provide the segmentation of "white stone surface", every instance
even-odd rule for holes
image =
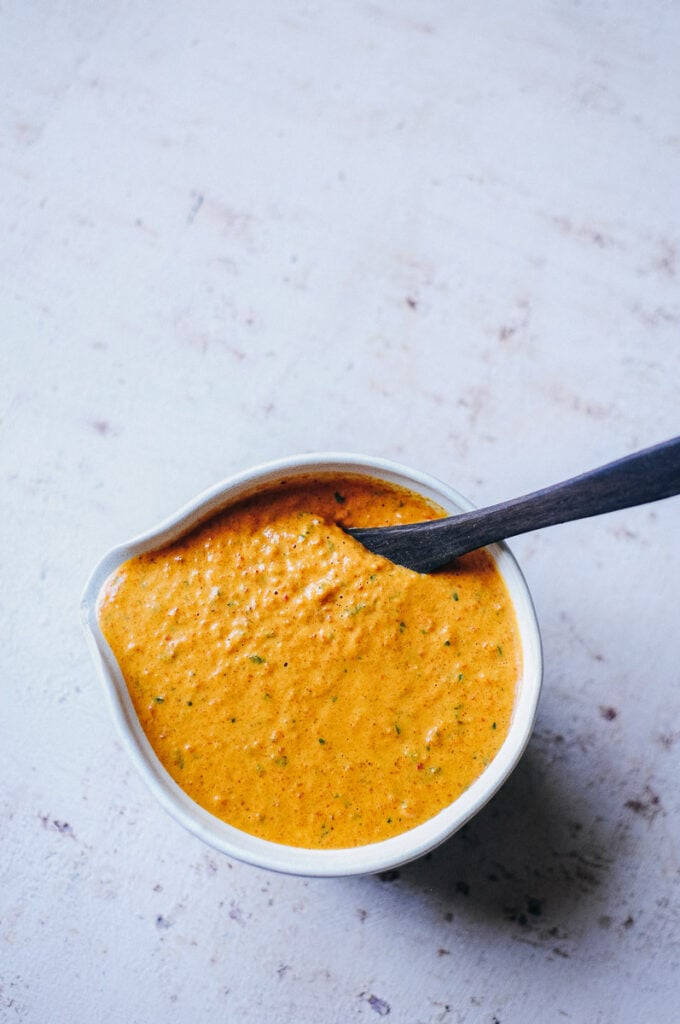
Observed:
[[[198,1021],[370,1022],[384,1016],[396,1024],[635,1023],[677,1020],[680,955],[678,596],[680,498],[542,532],[512,543],[532,587],[545,640],[546,680],[535,736],[513,779],[473,823],[433,855],[389,878],[319,881],[271,875],[213,854],[160,811],[129,766],[108,714],[78,622],[78,598],[91,567],[107,548],[148,527],[206,486],[252,463],[301,450],[345,449],[385,455],[440,475],[480,505],[538,487],[677,434],[680,405],[680,6],[670,3],[490,2],[423,0],[127,2],[6,4],[0,16],[0,359],[1,655],[3,780],[0,909],[0,1020],[193,1024]]]

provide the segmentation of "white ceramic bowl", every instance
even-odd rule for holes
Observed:
[[[540,636],[532,601],[522,573],[507,546],[500,544],[489,547],[513,600],[523,647],[523,667],[509,732],[499,752],[476,781],[460,797],[434,817],[405,833],[376,843],[352,848],[323,850],[292,847],[267,841],[246,833],[218,819],[191,800],[162,767],[138,722],[121,671],[98,625],[96,611],[98,596],[107,577],[126,559],[169,543],[235,501],[284,477],[331,472],[367,475],[413,489],[453,513],[470,509],[472,505],[451,487],[428,475],[380,458],[340,453],[299,455],[262,465],[236,475],[211,488],[154,529],[110,551],[93,570],[82,599],[82,617],[89,644],[101,676],[113,716],[134,763],[155,796],[170,814],[193,834],[221,852],[260,867],[303,876],[338,876],[381,872],[422,856],[453,834],[486,804],[512,772],[522,755],[532,731],[542,680],[542,661]]]

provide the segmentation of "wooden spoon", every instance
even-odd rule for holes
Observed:
[[[348,528],[347,532],[371,551],[419,572],[428,572],[441,567],[462,554],[495,542],[548,526],[589,517],[666,498],[680,493],[680,436],[563,482],[496,505],[426,522],[374,528]]]

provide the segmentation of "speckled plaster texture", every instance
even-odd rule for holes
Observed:
[[[193,1024],[198,1021],[389,1022],[396,1024],[626,1024],[677,1020],[680,959],[678,584],[680,498],[554,529],[512,541],[535,598],[544,639],[545,683],[535,734],[514,776],[478,817],[431,856],[383,877],[313,880],[269,874],[216,854],[181,829],[158,807],[131,766],[109,715],[78,621],[78,600],[89,571],[107,548],[141,531],[232,471],[292,452],[337,449],[387,456],[436,474],[482,505],[544,485],[680,433],[680,7],[676,4],[398,1],[132,3],[5,4],[0,35],[0,438],[0,587],[3,784],[0,790],[0,1020]]]

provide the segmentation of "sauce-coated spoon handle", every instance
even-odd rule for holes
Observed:
[[[432,571],[458,556],[491,543],[556,524],[585,518],[662,499],[680,493],[680,436],[560,483],[499,504],[428,522],[376,528],[354,528],[347,531],[370,550],[398,563],[421,572]]]

